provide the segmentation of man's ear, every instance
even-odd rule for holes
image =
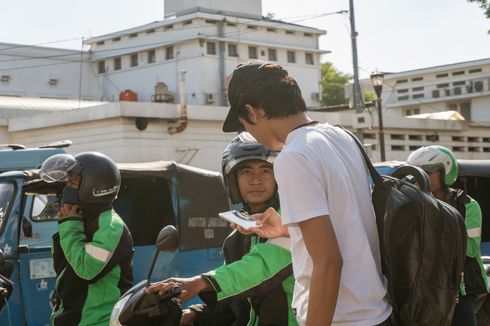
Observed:
[[[259,119],[263,117],[265,114],[265,113],[262,109],[254,107],[249,104],[246,104],[245,107],[246,110],[249,118],[252,123],[255,124],[257,123]]]

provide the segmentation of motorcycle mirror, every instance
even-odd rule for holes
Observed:
[[[5,261],[3,253],[3,252],[0,248],[0,268],[4,266],[5,265]]]
[[[167,225],[158,234],[156,242],[156,246],[159,251],[170,252],[174,252],[177,250],[179,242],[179,234],[175,226],[171,225]]]

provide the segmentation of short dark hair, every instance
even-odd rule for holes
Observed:
[[[306,111],[306,105],[302,97],[300,89],[296,81],[293,77],[288,75],[275,78],[263,79],[251,85],[242,93],[237,96],[237,105],[243,107],[239,112],[239,116],[247,120],[249,116],[244,108],[246,104],[262,108],[268,118],[285,117]],[[264,68],[270,70],[280,69],[280,66],[276,64],[267,64]]]
[[[238,120],[240,116],[248,122],[250,122],[245,106],[247,104],[262,108],[268,118],[281,117],[285,117],[306,111],[306,105],[301,95],[301,91],[296,81],[293,77],[289,76],[287,71],[280,65],[262,61],[253,61],[248,63],[239,65],[235,68],[228,89],[228,98],[230,102],[230,109],[223,125],[223,131],[227,132],[234,131],[242,131],[243,127]]]

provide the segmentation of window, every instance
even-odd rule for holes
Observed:
[[[409,96],[407,95],[403,96],[399,96],[397,99],[398,101],[402,101],[410,99],[409,98]]]
[[[116,57],[118,58],[114,58],[114,70],[120,70],[121,68],[121,57]]]
[[[31,212],[31,219],[34,221],[44,221],[57,220],[58,216],[59,206],[59,201],[58,197],[54,194],[35,194],[33,204]]]
[[[459,111],[461,115],[466,119],[464,120],[471,120],[471,103],[469,102],[464,102],[459,104]]]
[[[205,23],[210,24],[215,24],[218,22],[215,20],[207,19],[206,18]]]
[[[442,74],[438,74],[437,73],[436,78],[441,78],[448,77],[448,73],[440,73]]]
[[[99,41],[95,43],[97,44],[95,45],[100,46],[105,44],[105,41]]]
[[[233,57],[238,57],[237,45],[235,44],[228,44],[228,56]]]
[[[148,63],[155,63],[156,61],[156,54],[155,50],[151,50],[149,51],[148,52]]]
[[[132,54],[130,57],[130,63],[131,61],[130,66],[133,67],[139,66],[138,65],[138,54]]]
[[[130,35],[129,33],[129,38],[136,38],[138,35],[138,33],[131,33]]]
[[[462,71],[457,71],[452,73],[453,76],[462,75],[464,75],[465,71],[464,70]]]
[[[423,77],[415,77],[410,80],[413,82],[422,81],[423,79]]]
[[[408,79],[403,79],[401,80],[397,80],[396,83],[397,84],[407,83],[408,81]]]
[[[424,89],[424,87],[414,87],[416,88],[412,88],[413,93],[414,92],[423,91]]]
[[[11,79],[11,76],[9,75],[1,75],[0,80],[3,83],[9,83]]]
[[[105,68],[105,61],[99,61],[98,64],[98,73],[100,74],[105,73],[106,69]]]
[[[182,23],[183,25],[184,26],[192,24],[192,20],[187,20],[189,21],[185,21]]]
[[[268,59],[271,61],[277,61],[277,53],[276,49],[268,49]]]
[[[256,26],[251,25],[247,25],[247,29],[254,30],[258,29],[257,28]]]
[[[113,39],[112,37],[112,42],[117,42],[121,41],[121,37],[114,37]]]
[[[172,46],[170,46],[166,48],[166,60],[170,60],[174,58],[174,47]]]
[[[307,37],[312,37],[314,36],[310,33],[304,33],[304,36]]]
[[[14,188],[15,190],[14,184],[10,183],[0,183],[0,231],[2,231],[6,222],[11,203],[12,203],[14,192]]]
[[[418,94],[416,94],[412,95],[412,98],[415,99],[424,98],[425,95],[422,93]]]
[[[363,133],[363,138],[366,139],[376,139],[376,134],[374,133]]]
[[[422,135],[409,135],[409,140],[414,141],[422,141]]]
[[[464,137],[462,136],[452,136],[451,138],[453,142],[464,142]]]
[[[288,63],[296,63],[296,56],[294,51],[287,51],[287,59]]]
[[[270,32],[274,32],[274,33],[278,31],[274,28],[267,28],[267,31]]]
[[[451,83],[454,85],[452,86],[464,86],[466,85],[466,81],[459,81]]]
[[[173,28],[173,25],[168,25],[164,27],[164,30],[168,30]]]
[[[405,135],[403,134],[391,134],[390,136],[392,140],[405,140]]]
[[[314,61],[313,54],[311,53],[305,53],[305,64],[310,65],[314,65]]]
[[[394,151],[403,151],[405,150],[405,146],[401,145],[391,145],[391,150]]]
[[[227,26],[234,27],[236,27],[236,24],[235,23],[227,22]]]
[[[216,55],[216,43],[214,42],[209,42],[208,40],[207,45],[207,54],[212,55]]]
[[[440,88],[445,88],[449,87],[449,83],[445,83],[441,84],[437,84],[437,86],[435,87]]]
[[[286,33],[286,34],[290,35],[294,35],[295,33],[296,32],[287,30]]]
[[[407,93],[410,91],[407,89],[398,89],[397,92],[398,94]]]
[[[150,29],[145,32],[148,34],[150,34],[155,32],[155,29]]]
[[[248,47],[249,59],[256,59],[258,58],[257,53],[257,47],[251,46]]]
[[[472,69],[467,72],[471,74],[472,73],[477,73],[482,72],[482,69],[480,68],[476,69]]]

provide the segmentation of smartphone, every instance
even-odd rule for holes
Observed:
[[[257,225],[255,221],[251,219],[249,215],[245,212],[236,210],[230,210],[232,211],[223,212],[219,213],[219,216],[224,219],[231,223],[233,223],[240,226],[245,229],[248,229],[252,227],[256,227]]]

